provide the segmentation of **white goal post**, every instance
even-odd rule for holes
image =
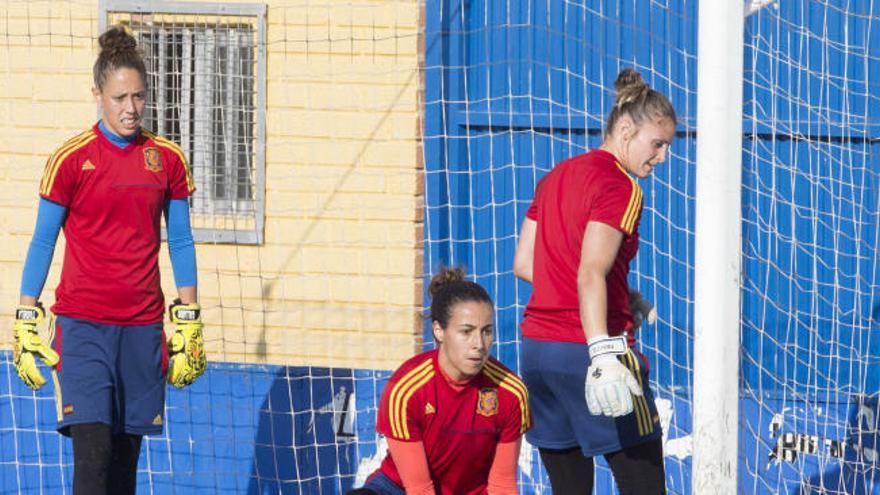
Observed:
[[[693,493],[737,493],[737,462],[738,442],[741,236],[742,111],[743,89],[743,5],[738,2],[701,2],[699,6],[698,39],[697,143],[696,212],[694,286],[694,357]]]

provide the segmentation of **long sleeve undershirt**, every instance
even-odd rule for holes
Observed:
[[[35,228],[24,265],[21,286],[21,295],[38,298],[43,290],[53,256],[58,236],[67,215],[67,208],[42,197],[39,204]],[[197,275],[195,251],[190,222],[189,210],[187,198],[167,200],[165,204],[164,213],[167,229],[169,254],[177,287],[188,287],[197,285]],[[124,149],[137,135],[130,138],[115,135],[100,121],[98,127],[111,143]]]

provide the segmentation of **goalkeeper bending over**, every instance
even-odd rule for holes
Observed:
[[[351,491],[348,495],[482,495],[517,495],[516,470],[522,435],[531,425],[527,394],[521,379],[488,354],[493,338],[493,307],[490,297],[480,285],[464,280],[463,269],[443,269],[432,279],[428,291],[432,299],[430,311],[437,350],[420,353],[401,365],[385,385],[377,417],[377,431],[388,439],[388,455],[362,488]]]
[[[35,359],[53,367],[59,433],[72,437],[74,456],[73,494],[134,494],[142,435],[162,433],[164,418],[165,381],[183,388],[203,373],[206,365],[197,292],[196,265],[187,198],[195,188],[183,154],[177,145],[140,127],[147,95],[145,66],[134,38],[119,27],[113,27],[99,37],[101,51],[94,65],[94,95],[102,117],[94,126],[63,144],[47,161],[40,188],[40,201],[35,231],[24,266],[20,300],[14,324],[14,365],[23,382],[36,391],[47,382]],[[63,225],[66,241],[63,267],[52,311],[57,315],[52,349],[35,331],[46,315],[39,301],[58,235]],[[169,308],[176,330],[166,346],[163,328],[164,302],[159,275],[160,224],[163,214],[167,223],[170,255],[180,298]]]
[[[593,455],[605,455],[621,494],[651,495],[665,493],[661,427],[648,382],[648,362],[635,348],[633,307],[645,309],[639,300],[630,300],[627,283],[628,265],[638,249],[638,226],[642,210],[642,190],[634,178],[647,178],[664,159],[675,133],[676,115],[667,97],[648,87],[637,72],[626,68],[616,80],[616,100],[606,125],[602,147],[559,163],[540,182],[521,229],[514,262],[514,274],[534,285],[522,324],[521,372],[529,392],[536,427],[528,433],[529,442],[538,447],[555,495],[593,492]]]

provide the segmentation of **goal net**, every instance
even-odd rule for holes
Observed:
[[[640,182],[645,192],[645,205],[640,227],[641,247],[632,267],[631,285],[657,306],[660,320],[639,330],[639,348],[648,358],[665,434],[667,481],[670,493],[689,493],[693,258],[696,53],[696,4],[691,2],[562,2],[537,0],[528,2],[429,2],[426,30],[424,147],[426,220],[425,271],[429,274],[441,264],[463,264],[494,297],[497,315],[495,355],[516,368],[521,340],[518,326],[531,291],[530,285],[516,279],[512,272],[517,233],[533,197],[536,184],[556,163],[600,145],[605,119],[613,103],[615,78],[621,69],[629,66],[638,70],[652,87],[670,96],[680,119],[668,162],[657,169],[651,179]],[[537,452],[528,447],[520,464],[525,492],[550,493]],[[611,493],[613,483],[603,460],[598,459],[597,493]]]
[[[33,229],[39,178],[48,155],[67,139],[96,122],[91,73],[101,28],[120,22],[137,36],[148,64],[149,101],[144,125],[182,145],[199,187],[191,202],[209,361],[208,373],[187,390],[168,390],[165,432],[145,440],[138,471],[138,493],[341,493],[363,482],[385,455],[384,440],[374,432],[378,398],[389,375],[404,359],[433,344],[423,317],[426,282],[441,264],[462,266],[491,293],[496,305],[496,357],[517,370],[521,340],[518,328],[531,288],[511,273],[517,234],[538,182],[556,163],[600,145],[618,71],[631,66],[672,101],[680,118],[668,161],[640,183],[645,192],[638,253],[629,283],[655,305],[660,319],[639,329],[638,346],[648,359],[663,430],[668,492],[691,493],[694,269],[696,148],[697,1],[669,0],[492,2],[488,0],[192,2],[104,0],[0,0],[0,113],[0,224],[0,297],[16,302],[22,264]],[[866,1],[751,1],[746,7],[743,162],[743,246],[739,487],[743,493],[873,493],[877,490],[880,359],[878,237],[880,174],[876,153],[880,61],[877,7]],[[71,444],[54,432],[56,414],[51,384],[35,394],[19,383],[8,347],[0,351],[0,493],[71,493]],[[526,444],[519,461],[522,493],[551,493],[536,450]],[[51,306],[64,252],[61,238],[42,300]],[[613,493],[613,481],[604,460],[598,459],[596,493]],[[160,260],[166,297],[176,293],[164,244]]]
[[[3,118],[0,131],[0,219],[0,296],[11,305],[17,300],[22,265],[34,227],[39,182],[47,157],[68,139],[95,124],[98,113],[90,90],[98,37],[106,26],[121,24],[137,37],[147,65],[148,101],[143,126],[179,144],[194,174],[197,189],[190,201],[209,365],[207,373],[186,390],[167,389],[164,434],[145,438],[138,468],[138,493],[343,493],[376,468],[384,452],[374,430],[377,400],[390,371],[421,347],[422,267],[420,168],[420,67],[423,3],[398,1],[372,2],[273,1],[260,3],[97,0],[1,1],[0,6],[0,81]],[[70,493],[73,467],[70,442],[55,433],[56,411],[51,383],[34,394],[19,381],[4,337],[0,369],[0,493]],[[52,305],[65,246],[62,234],[42,299],[47,307]],[[164,243],[159,258],[166,300],[176,293]]]
[[[746,20],[743,174],[742,396],[740,440],[740,485],[744,493],[805,493],[858,494],[875,493],[880,488],[878,414],[880,329],[877,297],[880,286],[878,227],[880,176],[877,147],[880,52],[876,31],[880,26],[880,8],[871,2],[779,1],[760,9]]]

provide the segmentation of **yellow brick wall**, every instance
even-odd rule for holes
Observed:
[[[323,2],[269,1],[267,13],[266,211],[263,246],[197,245],[200,289],[210,356],[217,361],[392,369],[418,348],[420,339],[421,276],[420,45],[421,10],[419,2],[380,0],[356,2],[327,0]],[[0,36],[0,153],[0,209],[0,296],[10,307],[17,301],[21,270],[36,215],[38,181],[47,156],[67,138],[91,125],[98,114],[91,97],[91,67],[97,53],[99,1],[78,0],[39,2],[10,0],[0,5],[6,36]],[[63,250],[60,240],[42,301],[52,304]],[[172,271],[163,245],[161,260],[166,296],[174,295]]]

